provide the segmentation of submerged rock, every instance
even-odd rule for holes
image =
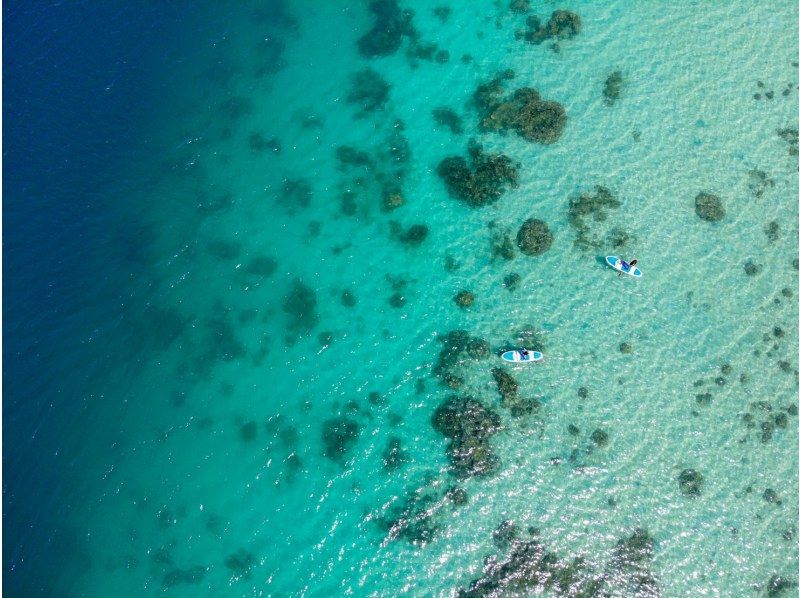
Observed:
[[[508,291],[512,291],[516,290],[519,286],[521,282],[521,276],[517,273],[510,273],[504,277],[503,281],[503,285]]]
[[[631,237],[626,232],[616,227],[607,226],[606,234],[598,233],[593,234],[589,222],[598,223],[605,223],[608,219],[610,210],[616,210],[621,206],[621,202],[615,197],[609,189],[603,186],[596,186],[592,192],[583,192],[569,200],[568,217],[570,225],[576,232],[575,245],[582,249],[599,249],[608,243],[617,247],[627,244]]]
[[[295,279],[290,291],[285,297],[283,303],[283,310],[289,317],[289,329],[300,334],[307,334],[319,323],[319,316],[316,310],[317,305],[316,293],[299,279]]]
[[[359,423],[352,419],[344,416],[329,419],[323,422],[323,427],[322,436],[324,447],[324,455],[328,458],[337,462],[341,461],[352,448],[359,438],[361,427]]]
[[[551,247],[553,240],[553,236],[545,222],[534,218],[530,218],[523,223],[517,234],[517,244],[520,250],[524,253],[531,256],[541,255]]]
[[[452,10],[449,6],[443,6],[438,6],[433,9],[433,13],[438,19],[444,23],[448,20],[451,14]]]
[[[679,487],[684,496],[695,497],[700,495],[704,481],[701,473],[693,469],[683,469],[678,478]]]
[[[775,221],[770,221],[764,228],[764,232],[767,238],[770,243],[774,242],[778,240],[780,236],[780,225]]]
[[[396,0],[372,0],[369,5],[369,10],[373,15],[375,20],[371,30],[358,39],[357,45],[360,54],[367,58],[371,58],[393,54],[399,49],[404,35],[415,39],[417,35],[412,22],[414,11],[402,9]]]
[[[470,397],[452,396],[437,408],[432,418],[432,427],[450,440],[447,450],[448,456],[455,475],[460,478],[475,476],[485,476],[494,473],[499,466],[499,459],[492,450],[488,440],[500,429],[500,418],[498,414],[478,401]]]
[[[346,97],[346,101],[351,104],[358,106],[360,115],[382,109],[388,100],[389,96],[390,86],[376,70],[367,68],[355,73],[352,78],[351,89]]]
[[[726,214],[720,197],[711,193],[700,192],[695,199],[695,209],[697,216],[706,221],[715,222],[722,220]]]
[[[391,437],[388,444],[383,453],[383,459],[384,467],[389,471],[394,471],[403,465],[407,460],[406,452],[402,447],[400,438],[396,437]]]
[[[517,397],[519,389],[519,385],[515,378],[504,369],[500,367],[493,367],[491,373],[497,385],[498,391],[505,401]]]
[[[275,138],[266,139],[264,136],[259,133],[252,133],[248,138],[248,144],[251,150],[255,152],[260,152],[269,151],[273,153],[280,153],[282,147],[279,139]]]
[[[313,194],[313,188],[308,180],[304,179],[287,179],[282,186],[278,201],[290,211],[296,208],[307,208],[310,204]]]
[[[562,105],[552,101],[542,100],[538,92],[532,88],[519,88],[511,96],[499,102],[496,97],[484,98],[483,104],[486,108],[480,126],[486,130],[504,132],[511,129],[526,140],[544,144],[551,144],[556,142],[562,134],[566,124],[566,113]]]
[[[744,265],[744,268],[746,275],[751,277],[760,274],[762,267],[761,265],[756,263],[752,260],[747,260]]]
[[[462,290],[454,296],[453,300],[459,307],[464,308],[468,308],[472,306],[475,298],[473,293],[466,290]]]
[[[515,244],[510,234],[505,231],[494,231],[492,238],[492,244],[491,248],[492,252],[492,257],[508,260],[513,260],[516,256]]]
[[[471,142],[469,151],[470,161],[460,156],[453,156],[443,159],[437,167],[437,173],[444,182],[450,194],[466,203],[472,207],[480,207],[494,203],[509,187],[513,188],[517,186],[518,166],[509,158],[502,154],[485,154],[480,145]]]
[[[773,575],[770,579],[767,585],[767,594],[770,598],[784,595],[785,590],[789,589],[797,585],[778,575]]]
[[[749,182],[748,187],[756,198],[761,198],[768,189],[774,187],[774,180],[768,177],[767,173],[758,169],[753,169],[748,172]]]
[[[450,382],[454,382],[461,379],[457,374],[457,370],[471,361],[485,359],[491,355],[489,343],[483,339],[471,336],[466,330],[453,330],[442,336],[440,340],[443,345],[433,369],[433,373],[451,386]]]
[[[609,436],[607,432],[601,429],[595,429],[592,433],[590,438],[593,443],[597,446],[602,448],[608,445],[609,441]]]
[[[615,71],[606,78],[603,94],[605,103],[610,106],[614,104],[621,94],[623,79],[620,71]]]
[[[580,33],[581,27],[581,19],[576,13],[565,10],[556,10],[552,14],[547,23],[543,27],[538,17],[529,17],[526,23],[528,29],[520,35],[530,43],[538,45],[549,39],[569,39]]]
[[[278,265],[276,260],[272,257],[266,256],[254,256],[243,269],[248,274],[259,277],[268,277],[273,275]]]
[[[453,134],[461,134],[463,131],[463,125],[461,117],[452,109],[447,107],[438,107],[433,109],[432,113],[435,121],[439,125],[444,126],[450,129]]]
[[[512,540],[510,544],[511,550],[507,558],[500,560],[493,558],[487,561],[482,576],[472,581],[467,589],[460,590],[457,595],[461,598],[546,595],[563,596],[600,596],[605,582],[603,578],[596,576],[581,558],[562,560],[554,553],[545,549],[537,538],[526,540]]]
[[[520,531],[518,526],[511,520],[504,520],[492,534],[493,541],[496,546],[501,549],[506,549],[510,547],[515,540],[519,537]]]
[[[401,234],[400,239],[401,242],[407,245],[415,246],[420,244],[427,238],[429,231],[427,225],[421,224],[414,224]]]
[[[342,305],[349,308],[354,307],[357,303],[357,297],[349,290],[343,290],[341,296],[341,301]]]
[[[777,131],[778,136],[780,137],[789,144],[789,154],[796,156],[798,155],[798,129],[794,128],[784,128]]]
[[[241,439],[245,442],[252,442],[257,437],[257,433],[258,427],[256,421],[249,421],[249,422],[242,424],[240,428],[240,435]]]
[[[225,565],[236,578],[249,578],[253,567],[257,564],[255,556],[251,553],[243,549],[241,549],[236,552],[228,556],[225,560]]]
[[[468,495],[465,489],[459,486],[453,486],[447,490],[446,495],[445,495],[455,506],[459,506],[467,504],[468,500]]]

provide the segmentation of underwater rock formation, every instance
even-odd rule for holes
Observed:
[[[268,256],[255,256],[245,265],[244,270],[245,273],[253,276],[264,278],[271,276],[276,270],[278,265],[276,260],[272,257]]]
[[[282,148],[280,141],[276,138],[265,139],[260,133],[252,133],[248,138],[249,147],[255,152],[260,152],[269,151],[273,153],[280,153]]]
[[[512,130],[526,140],[550,145],[559,139],[566,124],[566,113],[563,106],[555,102],[543,100],[534,88],[519,88],[506,98],[501,98],[504,88],[504,82],[514,78],[514,71],[506,70],[496,75],[489,81],[478,85],[473,95],[473,101],[479,112],[481,129],[502,132]]]
[[[450,194],[466,203],[472,207],[480,207],[494,203],[509,187],[513,188],[517,186],[518,172],[518,165],[505,155],[501,154],[485,154],[479,144],[471,142],[469,149],[470,162],[460,156],[453,156],[443,159],[437,167],[437,173],[443,180]]]
[[[509,232],[505,230],[493,230],[492,236],[491,247],[492,257],[508,260],[513,260],[516,256],[515,244]]]
[[[513,291],[517,289],[521,283],[521,276],[517,273],[510,273],[504,277],[503,282],[503,286],[509,291]]]
[[[591,441],[597,446],[601,448],[607,446],[609,442],[609,436],[607,432],[601,429],[595,429],[592,433],[590,437]]]
[[[561,104],[551,101],[542,100],[538,92],[532,88],[520,88],[513,92],[511,96],[493,104],[488,112],[482,119],[480,124],[484,130],[502,132],[513,130],[521,137],[526,140],[543,144],[551,144],[556,142],[561,136],[566,125],[566,112]]]
[[[301,179],[289,179],[285,180],[281,188],[280,194],[278,196],[278,202],[291,212],[298,208],[307,208],[310,204],[313,194],[313,188],[308,180],[300,178]]]
[[[571,560],[562,560],[554,553],[546,549],[537,538],[522,541],[518,540],[512,542],[509,556],[503,560],[488,559],[481,577],[471,582],[468,589],[457,592],[458,598],[473,598],[503,596],[528,596],[541,594],[570,597],[585,596],[600,596],[604,581],[593,573],[580,557]]]
[[[530,9],[530,0],[511,0],[509,7],[512,12],[521,13],[527,13]]]
[[[288,326],[291,331],[301,335],[309,333],[318,324],[319,316],[316,309],[317,305],[316,293],[299,279],[295,279],[290,291],[285,297],[283,303],[283,310],[289,317],[289,324]]]
[[[429,230],[427,226],[423,224],[414,224],[401,234],[399,238],[401,242],[407,245],[415,246],[420,244],[427,238]]]
[[[630,536],[620,539],[615,547],[612,558],[612,564],[618,573],[622,575],[622,580],[616,575],[609,578],[610,585],[623,586],[629,596],[656,597],[661,595],[655,577],[650,569],[653,556],[654,540],[647,530],[638,527]]]
[[[472,306],[475,298],[473,293],[466,290],[462,290],[455,295],[453,299],[456,304],[457,305],[462,308],[468,308]]]
[[[356,105],[359,109],[358,116],[362,116],[366,114],[383,108],[389,98],[390,86],[376,70],[367,68],[355,73],[352,78],[351,88],[346,97],[348,103]]]
[[[433,9],[433,13],[442,23],[446,22],[449,18],[451,14],[452,10],[449,6],[438,6]]]
[[[400,438],[394,436],[389,439],[388,444],[383,453],[383,459],[384,467],[390,472],[395,470],[402,466],[407,460],[407,456],[406,452],[402,447]]]
[[[534,218],[530,218],[523,223],[517,234],[517,244],[520,250],[527,255],[532,256],[540,255],[547,251],[551,246],[553,241],[553,236],[545,222]]]
[[[605,104],[609,106],[613,105],[619,98],[621,94],[623,79],[620,71],[615,71],[606,78],[603,93]]]
[[[329,419],[323,422],[322,437],[324,448],[324,455],[328,458],[334,461],[341,462],[346,455],[357,441],[361,431],[361,425],[353,419],[343,416]]]
[[[715,222],[722,220],[726,214],[720,197],[711,193],[700,192],[695,199],[695,209],[697,216],[706,221]]]
[[[576,13],[565,10],[557,10],[552,13],[550,18],[544,26],[541,25],[541,21],[535,16],[528,17],[526,22],[527,30],[520,34],[521,37],[530,43],[538,45],[547,40],[552,38],[557,39],[569,39],[580,33],[581,27],[581,19]]]
[[[402,10],[397,0],[374,0],[369,3],[369,10],[373,15],[375,20],[371,30],[358,39],[357,44],[360,54],[366,58],[371,58],[391,55],[399,49],[404,35],[416,40],[418,36],[412,22],[414,14],[412,10]]]
[[[798,156],[798,129],[794,128],[784,128],[777,131],[778,136],[789,144],[788,154]]]
[[[511,520],[504,520],[492,534],[493,541],[496,547],[502,550],[508,549],[519,536],[519,527]]]
[[[767,173],[758,169],[753,169],[748,172],[749,182],[748,187],[756,198],[761,198],[767,190],[773,188],[775,184],[774,180],[768,177]]]
[[[443,494],[429,485],[425,485],[411,492],[407,492],[402,502],[390,508],[387,514],[376,518],[377,523],[385,530],[390,539],[403,539],[416,546],[423,547],[433,539],[441,526],[436,519],[436,515],[441,509],[449,504],[456,505],[458,500],[466,501],[466,493],[458,487],[454,488],[461,491],[462,496],[458,496],[459,493],[453,494],[453,488]]]
[[[449,385],[459,379],[458,374],[459,368],[475,360],[487,359],[491,353],[489,343],[483,339],[471,336],[466,330],[453,330],[443,335],[439,340],[444,344],[432,372],[439,377]]]
[[[796,586],[798,584],[789,581],[783,577],[776,574],[771,577],[767,585],[767,596],[771,598],[784,595],[784,591]]]
[[[343,290],[341,296],[341,302],[343,306],[350,308],[354,307],[357,303],[357,298],[354,293],[349,290]]]
[[[453,109],[446,107],[436,107],[432,112],[434,120],[438,125],[446,127],[454,134],[461,134],[463,131],[463,123],[461,118]]]
[[[253,567],[257,564],[255,556],[251,553],[243,549],[241,549],[236,552],[228,556],[225,560],[225,566],[235,578],[249,578]]]
[[[764,228],[764,232],[769,242],[772,243],[778,240],[780,236],[780,225],[775,221],[770,221]]]
[[[569,201],[568,218],[570,225],[576,233],[575,246],[584,250],[597,249],[610,246],[615,248],[619,248],[627,244],[632,238],[628,233],[608,223],[609,210],[620,208],[621,203],[612,193],[609,189],[603,186],[596,186],[593,191],[580,193],[577,197],[573,197]],[[590,219],[595,229],[602,228],[598,231],[593,231],[589,224]],[[604,226],[597,226],[602,222]]]
[[[473,476],[485,476],[493,473],[499,468],[499,459],[492,450],[488,440],[500,430],[500,418],[497,413],[471,397],[452,396],[439,406],[433,414],[432,421],[433,428],[449,439],[447,452],[454,475],[461,479]]]
[[[761,272],[763,267],[752,260],[747,260],[744,265],[744,268],[746,275],[751,277],[757,275]]]
[[[701,473],[693,469],[683,469],[678,478],[679,487],[684,496],[695,497],[700,495],[704,481]]]
[[[494,367],[491,372],[494,380],[497,385],[498,391],[503,400],[503,407],[509,409],[513,417],[518,417],[531,414],[538,410],[541,406],[538,400],[534,399],[527,399],[520,396],[518,382],[504,369],[500,367]]]

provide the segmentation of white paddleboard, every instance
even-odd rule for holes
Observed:
[[[622,273],[627,274],[636,278],[641,278],[642,274],[641,270],[635,266],[630,266],[625,270],[622,265],[622,261],[619,257],[615,256],[607,256],[605,259],[609,266]]]
[[[501,358],[506,361],[518,363],[530,363],[543,360],[543,353],[536,351],[528,351],[528,358],[524,358],[520,352],[512,349],[511,351],[507,351],[501,354]]]

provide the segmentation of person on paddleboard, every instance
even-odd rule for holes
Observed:
[[[529,355],[529,353],[527,349],[524,348],[520,350],[520,353],[522,360],[527,360]]]
[[[629,263],[624,260],[620,258],[621,267],[623,271],[628,272],[634,266],[638,263],[638,259],[634,259]],[[622,272],[620,272],[617,276],[621,276]]]

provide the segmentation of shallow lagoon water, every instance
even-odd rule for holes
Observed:
[[[178,595],[450,595],[481,576],[486,556],[507,554],[491,535],[505,519],[515,521],[524,540],[533,527],[544,545],[566,562],[583,556],[586,570],[607,573],[611,595],[635,595],[635,582],[614,573],[615,546],[640,528],[654,540],[646,566],[662,596],[764,594],[773,575],[797,581],[797,162],[778,130],[797,129],[797,8],[784,2],[765,12],[745,3],[664,7],[644,2],[574,3],[583,25],[574,38],[533,45],[515,37],[527,18],[496,2],[453,3],[445,20],[426,2],[408,2],[419,38],[449,52],[448,62],[408,58],[409,36],[392,55],[368,59],[359,55],[357,41],[373,24],[366,7],[296,3],[241,6],[222,15],[207,6],[185,25],[207,34],[178,38],[164,98],[140,125],[152,152],[112,195],[135,207],[125,243],[135,248],[136,274],[112,291],[120,319],[101,331],[114,350],[87,349],[101,375],[69,385],[72,399],[86,403],[65,435],[79,465],[55,495],[71,507],[55,528],[73,530],[50,575],[33,582],[30,564],[44,548],[22,545],[16,585],[79,595],[166,593]],[[474,89],[506,68],[515,71],[503,94],[528,85],[567,110],[564,134],[549,146],[479,129]],[[488,440],[501,465],[494,475],[457,481],[448,469],[447,440],[430,425],[436,407],[456,393],[476,397],[499,412],[503,428]],[[474,209],[448,194],[435,169],[445,156],[465,155],[471,138],[519,163],[517,184],[491,205]],[[542,403],[534,414],[514,418],[503,406],[491,373],[497,353],[532,328],[545,345],[542,364],[508,367],[523,395]],[[488,342],[494,356],[461,367],[462,387],[454,392],[433,373],[447,331],[463,330]],[[380,522],[413,493],[430,496],[436,532],[425,546],[391,538]],[[492,253],[493,238],[516,231],[531,216],[546,221],[555,239],[545,254],[504,260]],[[599,246],[579,247],[569,217],[570,200],[605,186],[621,204],[603,220],[585,219]],[[382,108],[368,112],[350,98],[354,75],[370,67],[391,86]],[[335,460],[325,456],[325,422],[342,415],[357,423],[357,436]],[[616,252],[638,257],[643,279],[619,278],[597,258]],[[720,222],[705,222],[695,214],[695,196],[703,191],[721,196],[726,214]],[[382,210],[383,185],[402,170],[402,207]],[[463,134],[436,123],[431,111],[448,106],[462,118]],[[682,493],[678,477],[688,468],[703,475],[699,496]],[[602,94],[608,75],[622,73],[621,96],[610,106]],[[468,494],[467,505],[454,506],[440,497],[457,482]],[[354,165],[336,159],[341,145],[367,153]],[[419,243],[403,242],[403,232],[418,223],[429,230]],[[405,459],[391,471],[383,463],[398,441]],[[452,299],[465,288],[475,295],[474,305],[463,310]],[[614,227],[630,235],[622,250],[606,234]],[[521,275],[518,289],[509,292],[502,282],[511,272]],[[544,22],[557,4],[530,9]],[[748,259],[762,267],[748,276]],[[764,231],[777,221],[777,239]]]

